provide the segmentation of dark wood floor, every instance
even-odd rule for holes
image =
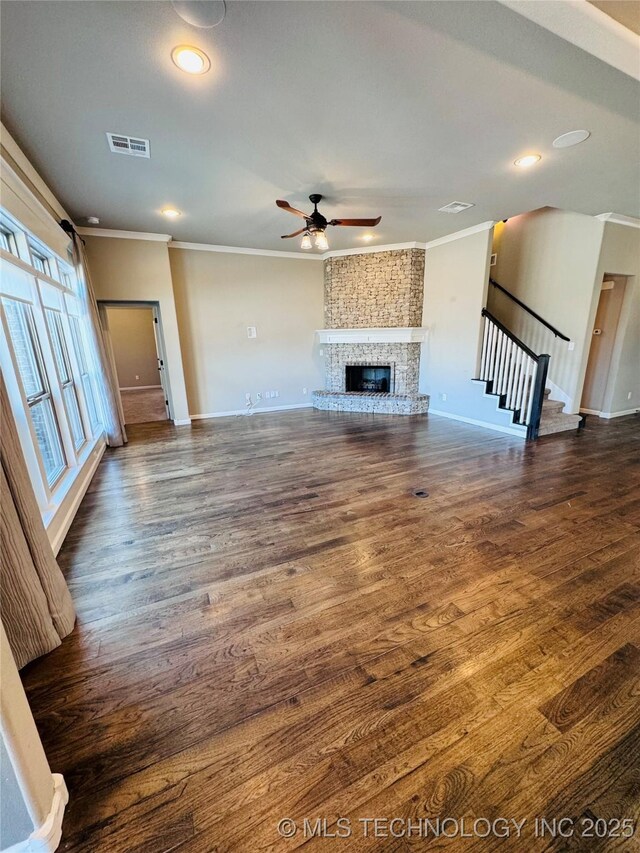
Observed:
[[[331,848],[337,850],[638,850],[640,834],[626,840],[615,821],[640,818],[640,423],[636,415],[606,423],[590,420],[583,433],[553,436],[526,447],[520,440],[438,418],[353,415],[306,411],[196,422],[191,429],[159,424],[132,427],[127,448],[108,451],[59,556],[80,613],[77,627],[61,648],[26,669],[25,683],[53,770],[63,772],[71,793],[61,850],[185,853]],[[510,838],[396,838],[363,834],[360,818],[439,818],[463,819],[527,819],[520,840]],[[329,832],[340,815],[352,819],[352,839],[304,838],[302,820],[326,817]],[[586,819],[572,839],[535,838],[535,817]],[[595,817],[607,821],[608,840],[575,837]],[[291,841],[280,837],[275,827],[283,817],[297,820],[302,828]]]
[[[153,388],[122,390],[120,392],[123,409],[125,424],[128,425],[169,420],[165,403],[165,394],[162,387]]]

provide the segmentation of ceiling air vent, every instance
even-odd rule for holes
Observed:
[[[459,213],[476,205],[471,203],[467,203],[456,201],[454,201],[438,209],[440,213],[443,212],[452,214]]]
[[[111,152],[124,154],[132,156],[150,158],[150,147],[149,140],[108,132],[106,134]]]

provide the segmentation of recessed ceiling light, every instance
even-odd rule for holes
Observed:
[[[574,146],[583,142],[591,136],[590,132],[586,130],[576,130],[562,134],[555,139],[554,138],[552,145],[556,148],[565,148]]]
[[[160,211],[163,215],[169,218],[176,218],[180,216],[181,212],[175,209],[171,208],[165,208]]]
[[[88,216],[87,218],[87,222],[92,225],[98,225],[100,221],[99,217],[95,216]]]
[[[176,66],[185,72],[194,75],[200,75],[205,73],[210,69],[211,65],[209,57],[200,49],[192,46],[185,45],[181,45],[174,48],[171,55],[173,61]]]
[[[373,240],[375,235],[374,235],[370,233],[366,233],[362,235],[361,234],[361,239],[368,242],[369,241]]]
[[[537,154],[530,154],[519,158],[514,161],[514,165],[515,165],[521,168],[527,168],[535,164],[541,160],[541,155]]]

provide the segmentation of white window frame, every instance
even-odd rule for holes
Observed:
[[[101,414],[95,387],[95,361],[88,345],[84,327],[87,321],[77,294],[78,283],[75,271],[67,262],[60,258],[10,215],[3,210],[0,214],[0,223],[15,236],[16,254],[0,247],[0,264],[2,268],[0,279],[0,360],[26,463],[45,525],[48,526],[97,444],[104,440],[104,429],[99,421]],[[2,302],[4,296],[30,304],[36,334],[67,466],[54,483],[48,484],[45,469],[14,352]],[[45,310],[55,311],[61,321],[63,338],[85,438],[76,449],[67,411],[62,383],[57,366]],[[82,332],[83,355],[91,375],[93,399],[97,414],[97,423],[91,423],[74,340],[69,323],[69,314],[78,318]],[[44,273],[32,263],[35,256],[46,257],[48,273]]]

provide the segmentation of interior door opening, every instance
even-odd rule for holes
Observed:
[[[173,417],[159,305],[151,302],[109,302],[100,302],[100,313],[114,373],[117,377],[121,406],[125,424],[165,421]]]
[[[581,411],[593,414],[600,414],[604,408],[612,361],[628,276],[613,274],[605,274],[602,284],[592,335],[587,367],[581,401]]]

